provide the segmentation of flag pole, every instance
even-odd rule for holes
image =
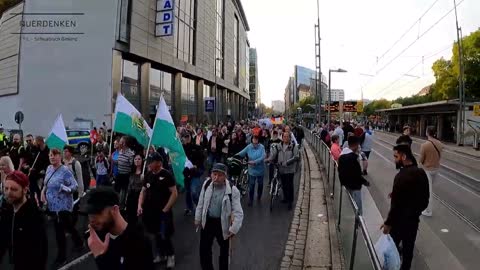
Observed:
[[[148,157],[148,153],[151,146],[152,141],[153,137],[153,133],[155,129],[156,124],[158,117],[158,108],[157,111],[155,115],[155,120],[152,129],[152,133],[149,139],[148,148],[147,146],[146,153],[146,157]],[[145,173],[146,167],[146,163],[147,165],[146,159],[143,166],[142,175],[143,178]],[[160,102],[163,97],[163,93],[162,92],[160,99],[159,104],[160,106]]]
[[[112,154],[112,147],[113,141],[114,125],[114,114],[112,114],[112,124],[110,138],[109,153],[111,157]]]

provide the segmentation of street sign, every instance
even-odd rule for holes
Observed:
[[[20,125],[21,125],[21,124],[24,120],[24,116],[23,112],[19,111],[18,110],[15,114],[14,119],[15,117],[15,122]]]
[[[216,107],[215,104],[215,97],[205,97],[205,112],[215,112]]]
[[[155,36],[160,37],[173,36],[174,16],[174,0],[157,0],[156,8],[155,31]]]

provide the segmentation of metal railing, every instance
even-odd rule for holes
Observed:
[[[309,129],[304,129],[305,138],[325,167],[328,187],[328,191],[334,203],[333,208],[335,213],[336,223],[343,249],[343,253],[345,260],[345,265],[351,270],[356,269],[365,270],[369,269],[378,270],[382,270],[382,268],[374,247],[372,240],[368,232],[365,221],[351,195],[346,188],[341,185],[338,176],[338,163],[333,158],[328,147],[320,138],[317,134],[313,134]],[[360,236],[362,241],[358,241]]]

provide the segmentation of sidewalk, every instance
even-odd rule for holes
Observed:
[[[304,148],[301,154],[302,158],[301,167],[300,185],[293,219],[291,223],[288,239],[285,248],[284,256],[281,265],[281,270],[293,270],[310,269],[314,270],[339,269],[345,269],[336,229],[332,206],[333,204],[329,196],[325,196],[325,186],[324,179],[320,171],[320,167],[316,157],[305,140],[304,143]]]
[[[463,146],[458,146],[455,144],[450,142],[446,142],[442,141],[442,142],[445,146],[445,150],[446,149],[450,151],[462,154],[475,158],[479,158],[480,160],[480,151],[475,150],[471,145]],[[391,136],[396,137],[396,138],[400,136],[400,133],[395,133],[378,130],[374,130],[375,133],[379,133]],[[412,140],[415,142],[420,144],[426,142],[425,138],[420,137],[416,136],[411,136]]]

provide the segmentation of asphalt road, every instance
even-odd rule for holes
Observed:
[[[244,212],[244,222],[239,234],[234,238],[233,243],[232,270],[262,270],[279,269],[284,250],[284,246],[288,237],[288,229],[293,216],[293,211],[287,211],[286,205],[280,204],[270,214],[269,207],[269,197],[266,185],[260,206],[255,202],[253,207],[248,207],[246,198],[241,199]],[[173,238],[176,256],[176,265],[175,269],[182,270],[200,269],[199,260],[199,247],[200,233],[196,233],[193,224],[193,216],[188,217],[182,216],[185,205],[183,193],[179,198],[174,208],[175,234]],[[92,256],[86,256],[84,259],[68,268],[72,270],[92,270],[97,269]],[[49,243],[49,265],[54,261],[56,255],[55,238],[52,223],[49,223],[48,229]],[[86,221],[84,217],[79,222],[79,230],[84,231],[86,227]],[[295,194],[297,194],[300,174],[298,171],[295,177]],[[217,266],[218,248],[214,243],[214,265]],[[2,270],[11,270],[6,264],[5,260],[0,266]],[[69,261],[83,255],[70,253]],[[156,269],[165,269],[165,265],[159,265]],[[267,177],[264,178],[268,182]]]
[[[442,167],[436,181],[433,185],[434,198],[433,211],[433,217],[422,217],[416,244],[416,254],[412,269],[477,269],[480,264],[480,230],[480,212],[477,208],[480,204],[480,194],[474,179],[480,175],[480,168],[473,158],[449,151],[443,156]],[[369,190],[383,218],[387,215],[390,204],[388,195],[391,191],[396,171],[394,167],[392,147],[397,137],[379,133],[375,133],[374,138],[373,152],[369,161],[369,173],[368,177],[371,183]],[[413,148],[414,152],[419,153],[419,143],[414,143]]]

